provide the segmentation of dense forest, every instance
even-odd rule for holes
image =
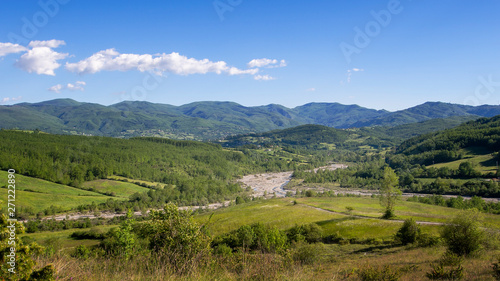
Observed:
[[[407,140],[397,147],[395,155],[390,158],[391,165],[400,167],[409,164],[419,164],[430,165],[435,163],[447,162],[463,158],[463,148],[480,148],[494,154],[500,150],[500,116],[496,116],[491,118],[481,118],[474,121],[467,122],[455,128],[424,135]]]
[[[38,132],[30,133],[0,130],[0,170],[14,169],[20,174],[80,188],[81,182],[106,178],[112,174],[132,179],[139,179],[158,183],[162,193],[168,193],[168,198],[179,203],[188,204],[203,199],[209,202],[221,201],[242,189],[234,183],[234,179],[242,175],[257,172],[290,170],[295,168],[292,162],[246,150],[245,152],[224,150],[219,145],[189,141],[179,141],[156,138],[143,138],[121,139],[102,137],[92,137],[61,135],[52,135]]]
[[[477,153],[486,157],[481,164],[493,166],[499,161],[500,139],[500,116],[489,118],[483,118],[467,122],[457,127],[411,138],[403,142],[392,151],[386,151],[385,155],[379,154],[367,155],[360,157],[356,164],[346,169],[332,171],[322,170],[317,172],[309,171],[295,171],[294,177],[303,180],[303,184],[322,183],[336,183],[343,187],[377,189],[380,185],[383,170],[385,166],[389,166],[395,170],[399,177],[399,186],[404,191],[431,194],[447,194],[490,197],[500,197],[500,189],[498,183],[494,179],[500,176],[498,169],[487,172],[481,172],[472,161]],[[455,169],[449,166],[435,167],[428,167],[434,164],[443,163],[462,159]]]

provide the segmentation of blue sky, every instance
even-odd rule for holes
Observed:
[[[398,0],[371,1],[209,0],[113,1],[71,0],[9,1],[0,1],[0,102],[7,105],[22,102],[36,102],[58,98],[68,98],[107,105],[126,100],[140,100],[178,105],[205,100],[233,101],[248,106],[275,103],[293,107],[310,102],[337,102],[393,111],[410,107],[429,101],[439,101],[473,105],[500,103],[500,16],[500,1],[423,1]]]

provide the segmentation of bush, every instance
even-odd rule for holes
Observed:
[[[312,264],[316,262],[320,259],[321,255],[321,254],[324,250],[324,245],[323,243],[319,243],[309,244],[304,242],[300,242],[295,244],[295,248],[294,248],[292,256],[294,260],[299,262],[303,264]]]
[[[274,227],[266,226],[260,223],[242,226],[236,230],[216,237],[211,245],[216,249],[221,245],[226,245],[233,249],[242,248],[245,250],[255,250],[264,253],[281,253],[287,249],[289,244],[286,234],[282,231]]]
[[[395,236],[396,240],[403,244],[404,245],[411,244],[417,242],[421,234],[421,231],[419,227],[413,218],[411,218],[404,221],[403,225],[398,231]]]
[[[304,240],[309,243],[313,243],[322,241],[323,236],[321,227],[314,223],[310,223],[310,224],[301,225],[297,225],[287,230],[287,235],[289,240],[298,242],[300,241],[304,241]]]
[[[314,197],[318,194],[314,191],[312,190],[308,190],[305,192],[305,196],[308,197]]]
[[[232,256],[233,254],[232,248],[225,244],[219,244],[214,247],[214,254],[215,254],[224,258],[227,258]]]
[[[79,245],[75,250],[75,252],[71,255],[74,257],[85,260],[89,258],[90,256],[90,250],[84,245]]]
[[[467,211],[463,212],[447,224],[445,226],[442,233],[442,237],[447,245],[448,250],[455,254],[463,256],[467,256],[475,252],[480,249],[483,238],[483,232],[480,228],[480,222],[479,213],[476,209],[475,211]]]
[[[193,219],[191,214],[185,211],[180,211],[175,204],[169,203],[160,211],[151,211],[150,215],[151,220],[147,221],[140,225],[139,232],[141,237],[148,239],[150,248],[159,255],[159,257],[170,263],[177,272],[182,273],[196,269],[197,262],[209,255],[211,240],[202,227],[197,224]]]
[[[45,249],[34,243],[29,244],[31,245],[24,244],[20,238],[16,235],[14,240],[8,240],[11,229],[11,225],[15,225],[16,234],[20,234],[24,233],[25,229],[22,223],[8,221],[8,218],[4,214],[0,214],[0,277],[3,280],[32,280],[49,281],[54,280],[53,276],[55,272],[53,265],[48,265],[38,271],[34,271],[36,264],[35,260],[33,258],[34,255],[38,255]],[[16,248],[16,258],[15,265],[13,266],[8,264],[10,261],[9,255],[11,250],[11,245],[9,245],[8,241],[14,241]],[[15,275],[11,271],[13,267],[15,268]]]
[[[71,237],[77,239],[90,239],[101,240],[106,238],[106,235],[100,229],[96,228],[92,228],[92,229],[86,231],[84,230],[80,231],[76,231],[71,234]]]
[[[431,264],[432,271],[426,274],[427,278],[434,280],[458,280],[464,278],[464,269],[462,265],[463,257],[455,254],[453,252],[447,251],[439,261],[438,264]]]
[[[500,259],[499,257],[497,262],[492,264],[493,272],[493,278],[494,276],[496,280],[500,280]]]
[[[378,281],[382,280],[387,281],[398,281],[402,273],[398,270],[393,269],[390,265],[385,265],[384,267],[380,268],[374,268],[369,265],[359,270],[358,275],[362,281]]]
[[[440,238],[435,236],[432,236],[426,233],[421,233],[418,239],[418,246],[423,247],[432,247],[438,245],[440,242]]]

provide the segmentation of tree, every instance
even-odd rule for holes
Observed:
[[[479,250],[484,237],[484,233],[480,227],[480,213],[476,210],[463,211],[463,212],[456,216],[453,220],[446,224],[441,234],[449,251],[457,255],[463,256],[467,256]]]
[[[395,216],[394,212],[394,208],[397,200],[398,200],[402,193],[398,187],[399,179],[393,169],[389,167],[385,167],[384,172],[382,183],[380,189],[380,196],[381,194],[380,201],[381,205],[386,209],[384,213],[383,218],[388,219],[392,218]]]
[[[458,175],[461,177],[466,178],[470,178],[475,177],[480,175],[474,168],[472,163],[468,161],[460,163],[458,170]]]
[[[410,218],[405,220],[402,227],[400,228],[396,234],[396,239],[404,245],[405,245],[417,242],[421,233],[421,231],[419,227],[413,218]]]

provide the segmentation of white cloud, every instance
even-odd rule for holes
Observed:
[[[265,58],[261,59],[255,59],[251,60],[248,64],[248,67],[261,67],[266,66],[272,64],[276,64],[278,61],[275,59],[270,59]]]
[[[64,85],[58,84],[53,86],[49,88],[48,89],[48,90],[56,93],[60,93],[61,89],[62,91],[63,86]]]
[[[305,90],[308,92],[312,92],[317,90],[314,88],[310,88]]]
[[[51,49],[65,44],[65,42],[61,40],[50,40],[46,41],[31,41],[28,46],[33,48],[24,53],[16,63],[16,66],[30,73],[34,72],[38,74],[43,74],[48,75],[55,76],[54,70],[61,66],[57,61],[65,58],[69,55],[66,53],[59,53]]]
[[[48,90],[56,93],[60,93],[61,91],[66,89],[72,91],[84,91],[84,86],[87,84],[83,81],[76,81],[74,84],[70,83],[69,83],[65,85],[58,84],[48,88]]]
[[[254,68],[245,70],[241,70],[237,68],[233,67],[232,67],[228,70],[228,74],[231,75],[249,74],[253,75],[257,73],[259,70],[260,69]]]
[[[261,59],[255,59],[251,60],[248,64],[248,67],[252,68],[253,67],[265,67],[270,68],[279,67],[283,67],[287,65],[286,61],[284,60],[279,61],[276,59],[271,59],[263,58]]]
[[[256,80],[262,80],[266,81],[271,80],[275,80],[275,78],[268,75],[255,75],[254,78]]]
[[[17,96],[19,97],[8,97],[2,98],[2,101],[1,99],[0,104],[4,104],[10,101],[17,101],[22,99],[22,96]]]
[[[27,50],[27,48],[18,44],[6,43],[1,43],[0,41],[0,57],[5,56],[12,53],[16,53],[23,52]]]
[[[31,41],[28,46],[33,48],[37,47],[41,47],[56,48],[62,45],[66,45],[65,41],[52,39],[52,40],[41,41],[35,40],[36,41]]]
[[[158,73],[167,72],[182,75],[199,74],[214,73],[218,74],[225,73],[230,75],[251,74],[257,73],[259,69],[252,69],[242,70],[235,67],[230,67],[223,61],[213,62],[207,59],[198,60],[193,58],[189,58],[176,53],[152,55],[148,54],[122,54],[113,49],[107,49],[94,54],[87,58],[75,63],[66,63],[66,69],[80,74],[95,73],[102,71],[121,71],[138,70],[142,72],[147,71],[151,71]]]
[[[347,83],[350,83],[351,81],[351,77],[353,72],[360,72],[364,71],[364,69],[354,68],[347,70]]]

